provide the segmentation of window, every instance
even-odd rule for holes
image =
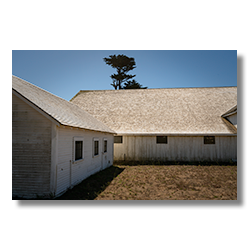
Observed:
[[[215,136],[204,136],[204,144],[215,144]]]
[[[94,141],[94,154],[95,156],[99,154],[99,141]]]
[[[114,136],[114,143],[122,143],[123,142],[122,138],[123,140],[122,136]]]
[[[103,152],[106,153],[107,151],[107,139],[104,139],[103,143],[104,141],[103,148]]]
[[[157,136],[156,139],[156,143],[159,144],[167,144],[167,136]]]
[[[74,140],[74,154],[73,158],[75,162],[76,161],[80,160],[84,158],[84,144],[83,137],[74,137],[73,142]]]
[[[98,138],[94,138],[93,141],[93,156],[95,156],[99,155],[99,139]]]
[[[83,142],[81,141],[75,141],[75,160],[83,159],[82,158],[82,152]]]

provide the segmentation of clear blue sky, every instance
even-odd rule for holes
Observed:
[[[58,50],[12,50],[12,74],[30,82],[50,92],[69,101],[79,90],[87,90],[114,89],[111,85],[111,80],[110,75],[115,73],[115,69],[105,64],[103,58],[115,54],[122,54],[135,58],[136,68],[128,73],[137,74],[134,79],[144,86],[151,88],[197,87],[230,86],[237,86],[237,50],[206,50],[188,51],[145,50],[85,50],[81,51],[75,50],[62,51]]]

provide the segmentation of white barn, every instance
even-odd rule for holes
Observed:
[[[87,177],[113,164],[113,145],[115,132],[107,126],[77,106],[46,91],[17,77],[13,76],[12,79],[12,193],[13,197],[33,198],[51,196],[58,196]]]
[[[79,91],[71,100],[71,102],[83,109],[105,124],[117,133],[115,137],[114,150],[114,160],[143,161],[228,161],[237,159],[237,87],[214,87],[210,88],[184,88],[162,89],[141,89],[123,90]]]

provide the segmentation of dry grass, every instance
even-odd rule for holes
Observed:
[[[145,165],[127,166],[114,166],[96,174],[85,180],[80,184],[60,197],[58,199],[84,199],[107,200],[237,200],[237,166],[233,165],[222,166],[218,165],[205,166],[187,165]],[[81,190],[85,187],[85,195]]]

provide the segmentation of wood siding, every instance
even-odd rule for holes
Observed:
[[[50,193],[50,177],[51,155],[51,132],[52,122],[45,117],[15,95],[12,94],[12,195],[15,196],[27,198],[34,198],[38,196],[49,195]]]
[[[149,160],[156,161],[154,160],[167,161],[228,161],[232,159],[237,159],[237,136],[215,136],[215,144],[204,144],[204,136],[168,136],[168,144],[156,144],[156,136],[123,136],[123,142],[121,145],[120,143],[114,144],[114,160],[119,160],[138,161]]]
[[[95,173],[112,165],[113,163],[113,135],[107,133],[97,132],[87,130],[61,126],[58,129],[58,148],[57,171],[56,175],[57,179],[56,195],[58,196],[69,188],[77,184],[89,176]],[[74,162],[74,137],[83,137],[84,143],[84,159],[80,160]],[[99,138],[99,155],[93,157],[93,138]],[[108,142],[107,152],[103,154],[103,139],[106,138]]]

